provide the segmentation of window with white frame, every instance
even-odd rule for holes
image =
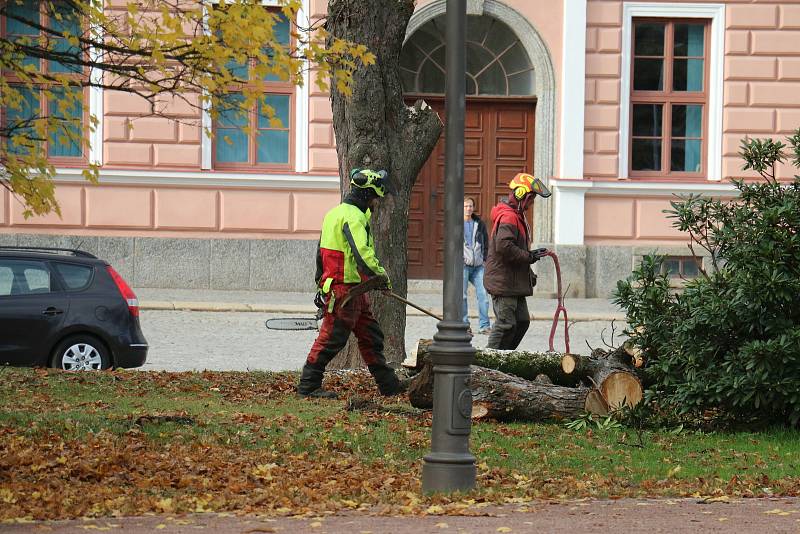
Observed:
[[[704,176],[705,160],[705,143],[704,128],[707,105],[706,78],[708,21],[634,19],[633,24],[633,57],[631,97],[631,133],[630,176],[699,177]]]
[[[295,89],[290,81],[281,79],[273,74],[267,74],[264,79],[266,83],[263,87],[266,93],[262,101],[255,103],[243,114],[240,104],[244,99],[242,94],[234,90],[226,96],[214,124],[213,163],[215,169],[292,169],[294,162],[294,149],[293,128]],[[278,10],[274,10],[276,16],[274,32],[278,42],[286,47],[291,43],[291,22]],[[253,60],[238,63],[232,59],[227,68],[238,78],[244,80],[253,79]]]
[[[722,63],[724,56],[724,4],[697,4],[626,2],[623,6],[623,63],[621,99],[620,178],[662,179],[679,178],[719,180],[721,176],[722,105]]]
[[[57,127],[49,132],[44,140],[34,142],[46,152],[50,162],[61,165],[83,164],[87,161],[88,151],[78,140],[88,135],[88,112],[87,105],[89,90],[84,87],[89,70],[66,63],[27,55],[22,60],[22,64],[44,74],[56,75],[67,81],[39,84],[29,87],[11,71],[4,71],[3,76],[20,95],[20,105],[3,110],[3,127],[10,131],[30,132],[26,137],[34,138],[34,122],[47,117],[56,121]],[[26,46],[30,46],[31,50],[39,49],[44,45],[54,52],[68,56],[81,53],[79,49],[70,44],[61,34],[82,35],[81,21],[68,1],[21,0],[17,2],[8,2],[2,22],[2,33],[5,39],[17,43],[24,52]],[[6,148],[9,152],[26,153],[33,147],[16,145],[11,137]],[[65,98],[65,92],[81,93],[72,98]]]

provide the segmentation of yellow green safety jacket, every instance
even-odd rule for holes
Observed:
[[[342,203],[328,212],[324,219],[317,254],[316,282],[324,294],[329,294],[332,284],[356,284],[376,275],[385,275],[385,270],[379,262],[375,254],[373,238],[370,231],[369,221],[371,214],[369,209],[364,212],[354,205],[347,203]]]

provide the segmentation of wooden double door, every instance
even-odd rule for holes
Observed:
[[[465,156],[464,193],[475,198],[475,211],[489,227],[491,209],[500,198],[505,198],[509,192],[507,184],[517,172],[533,172],[535,105],[533,101],[467,100],[465,120]],[[444,185],[445,141],[444,132],[418,177],[410,199],[408,237],[408,277],[414,279],[441,279],[443,270],[444,224]],[[426,99],[444,120],[444,101]]]

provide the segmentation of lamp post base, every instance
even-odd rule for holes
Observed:
[[[475,488],[476,482],[476,476],[475,457],[470,454],[432,453],[425,456],[422,473],[422,480],[423,490],[427,493],[440,492],[469,491]]]
[[[467,333],[467,325],[459,320],[445,321],[438,323],[438,331],[430,348],[430,354],[434,375],[432,437],[432,451],[424,457],[422,484],[424,492],[468,491],[474,488],[476,476],[475,457],[469,452],[469,439],[471,423],[472,398],[468,383],[471,375],[470,366],[475,352],[470,343],[470,337]]]

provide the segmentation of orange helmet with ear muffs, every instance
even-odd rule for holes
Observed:
[[[550,197],[552,193],[549,190],[540,179],[534,178],[531,174],[525,173],[517,173],[509,183],[509,188],[513,190],[514,196],[517,200],[521,200],[526,195],[531,192],[545,198]]]

